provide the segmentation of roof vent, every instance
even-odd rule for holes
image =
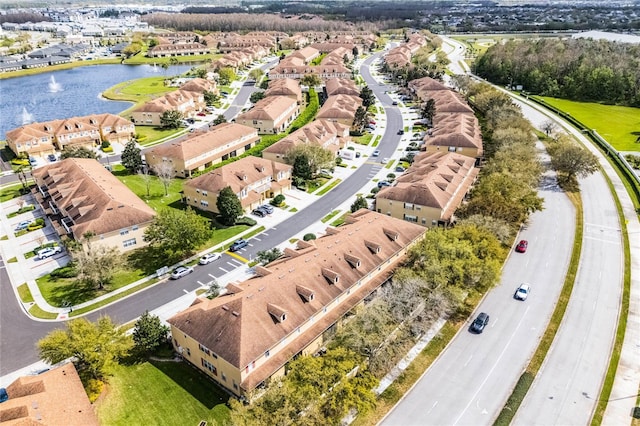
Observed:
[[[383,228],[383,231],[386,236],[392,240],[394,240],[394,241],[398,239],[399,235],[397,231],[391,230],[387,228]]]
[[[287,317],[286,310],[274,304],[269,303],[267,306],[268,313],[274,317],[278,322],[282,322],[286,320]]]
[[[296,290],[297,292],[305,301],[309,302],[314,300],[314,292],[310,289],[304,286],[300,285],[296,285]]]
[[[361,265],[361,261],[358,257],[345,253],[344,256],[345,260],[353,267],[355,268],[359,268]]]
[[[229,307],[226,305],[222,305],[222,309],[226,311],[229,311]]]
[[[321,270],[322,274],[330,283],[334,284],[338,283],[340,276],[338,273],[330,269],[326,268],[322,268]]]
[[[232,315],[236,317],[239,317],[240,315],[240,313],[236,311],[232,311]]]
[[[368,240],[364,240],[364,243],[367,248],[373,253],[376,254],[380,253],[381,249],[381,248],[380,244]]]

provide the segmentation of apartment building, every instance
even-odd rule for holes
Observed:
[[[248,156],[190,180],[185,183],[183,199],[187,204],[205,211],[218,213],[217,200],[220,191],[229,186],[238,197],[245,211],[249,211],[262,204],[267,198],[271,198],[287,189],[291,189],[291,176],[292,166],[257,157]]]
[[[316,353],[326,343],[325,332],[334,329],[345,314],[360,304],[390,278],[392,272],[405,258],[406,252],[424,236],[425,227],[364,209],[351,215],[343,226],[327,229],[327,234],[313,241],[298,241],[296,249],[285,249],[283,257],[263,267],[256,267],[257,276],[241,283],[229,283],[225,295],[212,299],[196,299],[190,307],[169,319],[174,348],[192,365],[205,373],[222,387],[235,395],[251,400],[256,390],[268,385],[271,378],[285,374],[287,362],[298,356]]]
[[[283,132],[300,113],[300,107],[295,99],[287,96],[269,96],[260,100],[248,111],[236,117],[236,123],[255,128],[259,134],[277,134]]]
[[[201,170],[232,157],[236,157],[255,146],[261,140],[255,128],[235,123],[223,123],[211,128],[208,132],[191,134],[187,139],[159,145],[143,152],[148,165],[152,170],[164,164],[169,164],[173,170],[174,176],[185,177],[190,177],[194,171]]]
[[[70,158],[36,169],[32,173],[36,186],[32,191],[37,201],[51,221],[56,232],[62,237],[72,238],[87,245],[87,235],[93,235],[88,239],[93,246],[100,245],[114,247],[123,252],[138,248],[147,244],[143,238],[144,232],[154,219],[156,212],[139,198],[100,163],[93,159]]]

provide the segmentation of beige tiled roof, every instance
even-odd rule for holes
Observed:
[[[329,53],[339,48],[344,48],[352,50],[355,44],[347,44],[332,42],[317,42],[310,45],[311,46],[318,50],[322,53]]]
[[[80,237],[89,232],[99,235],[146,223],[154,218],[155,212],[112,174],[101,164],[97,161],[92,159],[70,158],[37,169],[31,172],[39,186],[46,185],[49,193],[59,208],[67,214],[74,222],[72,229],[75,236]]]
[[[244,291],[196,304],[169,319],[169,323],[196,340],[237,368],[243,368],[258,358],[285,338],[297,347],[308,345],[316,337],[313,331],[296,334],[297,328],[321,311],[338,297],[342,296],[340,304],[328,312],[322,321],[328,322],[327,327],[345,313],[339,307],[355,304],[350,298],[359,300],[369,294],[357,294],[359,287],[349,296],[346,290],[380,267],[387,268],[387,260],[396,261],[395,254],[423,235],[424,227],[367,210],[361,210],[352,216],[348,223],[311,243],[302,243],[305,248],[298,249],[295,256],[286,257],[268,264],[264,275],[250,279],[238,285]],[[286,313],[286,320],[277,322],[269,311],[269,304],[274,305]],[[380,251],[376,253],[370,247],[372,241],[380,245]],[[308,300],[309,290],[313,293],[313,300]]]
[[[328,97],[333,95],[342,94],[354,96],[360,96],[360,91],[353,80],[336,78],[332,78],[325,81],[325,86]]]
[[[216,87],[216,83],[214,81],[210,81],[206,79],[200,78],[195,78],[190,80],[184,84],[180,88],[181,90],[199,93],[203,93],[207,91],[215,91]]]
[[[290,96],[295,95],[297,99],[302,99],[302,92],[298,81],[293,79],[286,78],[282,79],[270,80],[268,88],[265,92],[265,96]]]
[[[315,57],[319,55],[320,52],[316,49],[310,46],[306,46],[298,50],[291,52],[289,56],[293,58],[294,57],[301,58],[306,64]]]
[[[284,155],[294,147],[300,144],[311,144],[324,147],[336,153],[340,146],[340,140],[349,136],[349,128],[339,123],[321,119],[312,122],[295,131],[286,137],[267,148],[263,152]],[[336,138],[333,143],[328,143],[332,138]]]
[[[235,120],[272,120],[276,121],[279,116],[297,103],[296,100],[286,96],[269,96],[260,100],[248,111],[238,116]]]
[[[424,138],[425,145],[468,148],[475,148],[479,150],[479,156],[482,152],[483,146],[480,129],[475,116],[471,114],[461,113],[454,113],[446,115],[441,119],[439,117],[443,115],[436,110],[435,125],[433,129]]]
[[[208,131],[204,133],[195,133],[186,139],[160,145],[145,151],[145,156],[153,155],[161,157],[179,159],[185,161],[190,160],[215,149],[233,143],[228,149],[219,153],[220,157],[236,149],[240,146],[251,144],[259,139],[256,129],[251,127],[235,123],[222,123],[212,128]],[[240,141],[243,138],[247,139]]]
[[[338,119],[354,119],[357,108],[362,105],[362,99],[358,96],[344,95],[340,94],[338,95],[328,97],[324,104],[317,113],[316,118],[333,120]]]
[[[9,399],[0,404],[0,422],[8,426],[15,425],[43,425],[56,426],[60,425],[77,426],[95,426],[99,425],[94,409],[89,400],[76,370],[71,362],[37,375],[31,376],[23,376],[17,379],[6,388]]]
[[[185,91],[179,89],[173,92],[170,92],[163,96],[152,100],[135,109],[135,112],[156,112],[161,113],[165,111],[174,110],[180,106],[198,98],[199,94],[189,91]]]
[[[225,187],[230,186],[234,193],[239,194],[242,190],[258,182],[270,177],[277,182],[278,172],[287,172],[283,176],[283,180],[288,180],[290,176],[291,166],[257,157],[251,156],[247,156],[237,161],[233,162],[190,180],[185,182],[185,186],[187,186],[214,193],[218,193]],[[242,206],[249,205],[245,201]]]
[[[474,166],[475,162],[473,158],[450,152],[424,152],[416,156],[413,163],[405,173],[397,178],[393,186],[383,187],[376,196],[377,200],[385,199],[435,208],[444,210],[442,218],[447,220],[453,213],[474,181],[478,171]]]
[[[407,86],[415,92],[422,90],[428,91],[443,90],[451,90],[449,88],[439,81],[429,77],[423,77],[423,78],[411,80]]]
[[[443,113],[466,113],[473,114],[473,110],[459,94],[451,90],[426,90],[422,89],[417,92],[419,98],[424,101],[431,99],[435,100],[436,115]]]

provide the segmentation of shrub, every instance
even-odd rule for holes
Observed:
[[[244,225],[253,226],[257,224],[257,221],[252,218],[244,216],[242,217],[237,219],[235,223],[237,225]]]
[[[101,148],[103,152],[113,152],[113,147],[109,146],[107,147],[103,147]]]
[[[104,150],[106,148],[110,147],[111,145],[109,141],[107,140],[103,140],[101,144],[101,148]]]
[[[348,150],[354,150],[356,149],[352,146],[347,147]]]
[[[284,203],[285,199],[284,195],[280,194],[278,194],[272,199],[271,204],[273,204],[275,206],[280,206]]]
[[[30,164],[28,159],[23,159],[15,158],[11,160],[11,164],[13,165],[22,166],[27,166]]]
[[[340,166],[342,164],[343,160],[341,157],[336,157],[335,162],[337,166]]]
[[[306,241],[315,240],[316,238],[315,234],[311,233],[308,233],[303,236],[303,240]]]
[[[92,403],[96,401],[102,392],[104,384],[102,381],[95,379],[89,379],[85,387],[85,390],[90,401]]]
[[[379,192],[380,188],[376,187],[373,187],[370,192],[373,194],[375,194]]]

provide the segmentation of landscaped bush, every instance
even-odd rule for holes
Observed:
[[[244,225],[253,226],[257,224],[257,221],[249,217],[244,216],[236,220],[235,224],[238,225]]]
[[[28,225],[27,230],[29,231],[33,231],[45,227],[45,222],[43,218],[37,218],[36,221]]]
[[[27,166],[30,164],[28,159],[25,159],[15,158],[11,160],[11,164],[13,165],[22,166]]]
[[[624,157],[630,165],[635,169],[640,169],[640,156],[636,155],[628,154]]]
[[[279,207],[280,206],[284,203],[285,199],[284,195],[280,194],[278,194],[271,200],[271,204],[272,204]]]
[[[110,152],[114,152],[113,147],[109,146],[107,147],[105,147],[101,148],[103,152],[107,153]]]
[[[104,150],[106,148],[110,147],[111,145],[109,141],[105,140],[103,140],[101,144],[101,148]]]
[[[303,236],[303,240],[306,241],[315,240],[316,238],[315,234],[311,233],[308,233]]]

